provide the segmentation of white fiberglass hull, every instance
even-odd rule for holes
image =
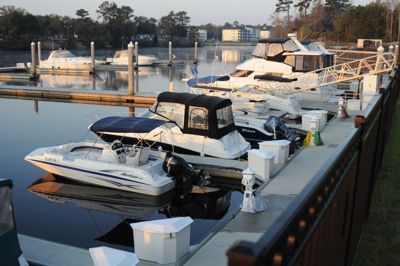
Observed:
[[[140,55],[138,57],[138,65],[141,66],[150,66],[154,64],[155,64],[158,59],[156,57]],[[114,65],[124,65],[124,66],[128,65],[128,59],[127,57],[123,57],[121,58],[114,58],[111,64]]]
[[[126,170],[122,167],[121,170],[116,170],[110,163],[110,167],[107,167],[107,163],[102,164],[98,169],[86,167],[84,165],[92,165],[92,162],[82,163],[78,163],[66,160],[62,161],[58,161],[51,158],[47,158],[46,154],[49,150],[49,148],[40,148],[27,155],[25,160],[46,171],[54,174],[63,176],[66,178],[85,183],[122,190],[148,195],[157,196],[162,194],[170,190],[174,187],[173,181],[169,178],[161,176],[159,178],[160,182],[157,184],[149,184],[144,181],[146,173],[138,171],[138,176],[133,176],[131,171]]]

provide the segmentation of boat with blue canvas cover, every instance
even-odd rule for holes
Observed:
[[[198,95],[186,93],[177,93],[163,92],[158,95],[157,102],[140,117],[118,117],[114,116],[101,119],[94,123],[89,127],[91,131],[95,132],[99,137],[108,142],[119,139],[124,143],[132,145],[139,143],[143,145],[183,154],[224,159],[235,159],[245,155],[250,146],[249,144],[238,132],[234,124],[232,109],[232,103],[229,99],[225,99],[203,95]]]

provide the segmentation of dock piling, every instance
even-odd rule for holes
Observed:
[[[134,46],[132,42],[132,40],[128,45],[128,95],[134,95],[134,75],[133,58],[133,50]]]
[[[91,74],[93,74],[94,76],[95,70],[95,43],[93,41],[90,43],[91,51]]]
[[[41,58],[41,43],[40,40],[37,44],[37,49],[38,55],[37,53],[38,61],[37,63],[39,68],[40,68]]]
[[[172,43],[170,40],[169,45],[169,51],[168,62],[168,66],[172,66]]]
[[[139,46],[138,42],[135,42],[135,66],[134,64],[135,69],[138,69],[139,64],[138,61],[138,55],[139,57],[138,52]]]
[[[396,43],[394,52],[395,54],[395,58],[394,61],[395,59],[395,64],[396,66],[398,62],[399,52],[399,45],[397,44]]]
[[[31,59],[32,75],[35,76],[36,76],[36,70],[35,49],[35,44],[33,41],[31,44]]]
[[[194,53],[194,64],[197,64],[198,62],[198,42],[195,42]]]

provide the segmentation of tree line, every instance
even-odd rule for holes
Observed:
[[[196,37],[195,30],[189,26],[190,18],[185,11],[176,12],[172,11],[158,20],[151,17],[139,16],[135,16],[134,11],[130,6],[123,5],[119,6],[114,2],[103,1],[96,10],[97,20],[92,19],[88,11],[83,9],[76,10],[76,17],[62,16],[53,14],[47,15],[33,15],[23,9],[12,6],[4,6],[0,7],[0,37],[3,41],[15,44],[18,43],[26,47],[32,41],[65,41],[68,48],[74,48],[80,44],[88,45],[90,41],[94,41],[97,47],[104,48],[114,48],[125,47],[129,41],[138,41],[144,45],[157,45],[165,39],[165,41],[183,42],[188,41],[187,36]]]
[[[327,41],[338,42],[353,42],[360,38],[371,38],[382,39],[387,42],[392,42],[400,39],[399,23],[400,1],[396,0],[374,1],[364,6],[363,5],[353,6],[349,0],[277,0],[275,8],[275,12],[272,18],[275,31],[274,32],[277,36],[282,37],[289,32],[297,31],[301,38],[318,39],[322,38]]]

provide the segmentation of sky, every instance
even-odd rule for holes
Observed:
[[[135,16],[153,17],[157,19],[168,14],[170,10],[177,11],[185,10],[191,18],[191,24],[196,25],[205,24],[210,22],[214,24],[222,25],[226,22],[240,21],[240,23],[254,25],[268,23],[270,22],[270,17],[274,10],[277,0],[201,0],[114,0],[119,6],[124,5],[130,6],[134,11]],[[54,14],[65,15],[75,17],[76,10],[82,8],[88,11],[92,18],[97,18],[96,9],[103,0],[8,0],[0,0],[0,6],[11,5],[25,9],[29,12],[36,15]],[[370,0],[352,0],[353,4],[365,4],[374,1]]]

